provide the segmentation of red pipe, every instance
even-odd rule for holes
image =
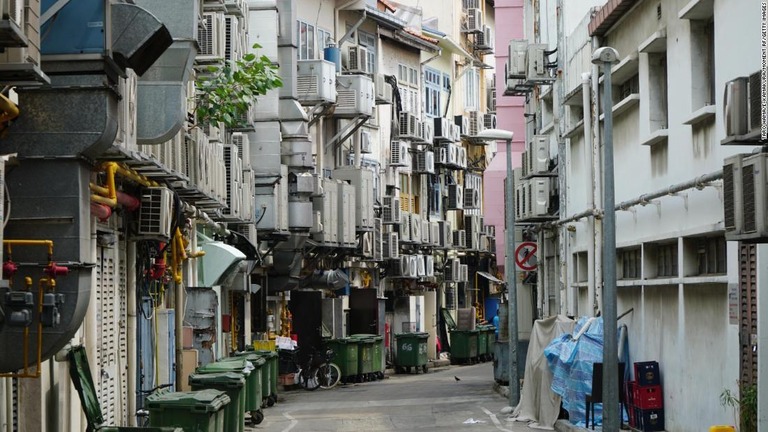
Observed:
[[[102,204],[91,202],[91,214],[97,217],[101,221],[106,221],[112,215],[112,210],[109,206]]]
[[[117,191],[116,195],[118,204],[123,206],[129,211],[134,211],[138,209],[140,205],[140,200],[133,196],[120,191]]]

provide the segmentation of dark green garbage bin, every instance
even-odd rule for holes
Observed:
[[[333,363],[337,364],[341,371],[341,378],[343,382],[355,381],[358,374],[358,348],[355,339],[349,338],[341,338],[339,339],[331,339],[326,341],[327,346],[334,351]]]
[[[487,326],[483,325],[477,327],[478,333],[477,358],[481,361],[485,361],[488,356],[488,335]]]
[[[353,338],[371,339],[373,342],[371,362],[371,369],[368,375],[369,380],[377,379],[384,379],[384,343],[383,336],[372,334],[356,334],[351,336]]]
[[[406,372],[410,373],[411,367],[415,368],[417,372],[420,367],[425,374],[428,368],[427,365],[428,360],[427,355],[427,346],[429,335],[428,333],[415,332],[417,333],[395,334],[396,354],[395,362],[396,368],[396,372]]]
[[[225,392],[213,389],[199,390],[201,391],[155,393],[147,397],[145,404],[149,412],[150,427],[180,427],[186,432],[224,432],[224,408],[230,403],[230,399]]]
[[[246,386],[246,395],[245,410],[250,413],[252,424],[260,424],[263,419],[262,404],[263,398],[262,393],[263,389],[262,376],[262,371],[266,369],[266,360],[261,355],[251,351],[235,352],[235,358],[244,358],[250,362],[254,368],[247,379]]]
[[[279,363],[278,354],[276,351],[264,350],[255,350],[255,352],[261,355],[267,362],[264,367],[265,368],[269,366],[270,373],[268,382],[269,384],[269,395],[261,395],[266,398],[267,406],[273,406],[277,401],[277,386],[279,375]]]
[[[486,340],[487,344],[486,346],[487,356],[487,360],[493,360],[494,356],[496,337],[496,327],[492,325],[486,326],[487,336]]]
[[[375,343],[374,339],[365,335],[353,335],[349,338],[354,339],[358,347],[358,381],[367,381],[371,379],[374,372],[373,365],[374,347]]]
[[[478,330],[453,330],[449,332],[450,335],[451,363],[470,363],[474,362],[478,354]]]
[[[98,429],[99,432],[184,432],[184,430],[180,428],[170,427],[152,427],[148,428],[136,427],[114,427],[111,426],[107,427],[103,427]]]
[[[189,377],[189,384],[193,390],[213,389],[223,391],[230,397],[230,403],[224,408],[224,427],[225,431],[233,431],[244,432],[244,426],[245,396],[244,390],[246,379],[241,373],[231,372],[192,374]]]

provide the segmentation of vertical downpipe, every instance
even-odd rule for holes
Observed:
[[[97,294],[99,282],[96,277],[91,277],[90,281],[91,285],[89,303],[84,322],[85,323],[84,344],[90,364],[96,365],[98,333],[97,330],[97,310],[99,306],[97,300]],[[97,244],[97,234],[95,218],[91,217],[90,229],[91,233],[90,246],[89,250],[91,254],[90,258],[93,263],[98,262],[99,248]],[[93,381],[98,392],[99,386],[98,378]],[[94,370],[98,369],[94,366]]]
[[[590,82],[592,74],[588,73],[582,73],[582,90],[584,133],[584,145],[585,165],[588,179],[595,190],[596,188],[594,181],[595,176],[594,165],[594,159],[592,129],[592,111]],[[588,301],[586,314],[591,317],[595,315],[595,286],[596,280],[595,276],[596,264],[596,239],[594,235],[595,216],[592,216],[587,224],[589,237],[588,242],[588,251],[587,255],[588,263]],[[587,208],[594,210],[595,206],[594,192],[587,193]]]
[[[136,391],[137,357],[137,307],[136,298],[137,294],[136,283],[136,243],[132,241],[127,242],[126,259],[126,274],[127,316],[127,354],[128,358],[127,371],[127,392],[128,396],[127,405],[129,426],[136,426]]]
[[[593,125],[592,130],[593,135],[592,144],[592,159],[593,201],[596,209],[603,209],[602,196],[602,171],[600,135],[599,104],[599,65],[593,64],[592,67],[591,112]],[[589,311],[590,316],[595,316],[595,311],[600,309],[602,294],[602,218],[593,217],[593,243],[595,244],[594,257],[594,297],[588,299]],[[592,53],[601,45],[597,37],[592,37]]]

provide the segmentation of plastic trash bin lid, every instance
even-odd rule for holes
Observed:
[[[228,395],[222,391],[210,389],[196,391],[186,392],[157,393],[148,396],[146,400],[147,408],[158,410],[169,407],[176,409],[182,409],[186,408],[192,411],[201,412],[218,412],[231,401]]]
[[[190,374],[188,381],[190,385],[195,385],[199,384],[204,386],[208,385],[215,386],[224,386],[230,388],[240,388],[244,386],[246,381],[241,373],[227,372],[222,373],[196,374]]]
[[[395,338],[397,339],[401,337],[409,337],[424,338],[428,338],[429,334],[425,332],[414,332],[412,333],[405,333],[395,334]]]
[[[198,367],[195,373],[203,373],[234,372],[245,374],[247,376],[254,367],[246,358],[238,357],[230,357]]]
[[[244,351],[242,352],[236,352],[234,357],[238,358],[240,357],[244,358],[250,362],[256,367],[261,367],[266,363],[267,359],[262,355],[252,351]]]

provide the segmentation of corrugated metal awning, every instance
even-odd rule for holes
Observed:
[[[505,282],[495,277],[489,273],[480,271],[477,271],[477,274],[485,278],[494,283],[501,284],[505,284]]]

